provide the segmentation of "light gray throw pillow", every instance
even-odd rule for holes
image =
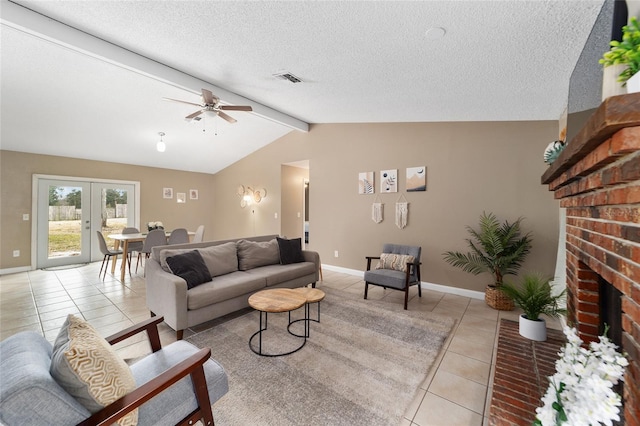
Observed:
[[[237,243],[237,250],[239,266],[239,270],[244,271],[252,269],[257,267],[271,265],[280,263],[280,258],[279,247],[276,239],[275,238],[267,242],[257,242],[245,240],[239,240]]]
[[[236,246],[236,242],[229,242],[223,244],[207,247],[197,249],[200,253],[212,277],[218,276],[234,272],[238,270],[238,259]]]

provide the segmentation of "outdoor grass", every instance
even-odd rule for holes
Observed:
[[[69,256],[78,255],[81,250],[81,220],[70,220],[68,221],[49,221],[49,257]],[[107,226],[103,228],[102,232],[106,239],[109,246],[113,246],[113,240],[109,239],[107,235],[121,232],[126,225],[127,218],[107,219]]]

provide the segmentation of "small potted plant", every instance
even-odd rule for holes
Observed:
[[[512,310],[514,306],[513,301],[501,291],[504,276],[510,274],[517,274],[518,271],[531,248],[531,233],[523,234],[521,228],[522,217],[511,223],[507,221],[500,223],[494,213],[483,213],[480,218],[480,229],[476,230],[467,226],[468,231],[472,237],[466,240],[471,251],[467,253],[448,251],[443,254],[445,260],[452,265],[472,274],[489,273],[493,276],[493,282],[487,286],[485,293],[485,301],[490,307],[500,310]]]
[[[523,311],[519,319],[519,332],[522,336],[534,341],[545,341],[547,337],[546,328],[546,320],[540,316],[545,315],[551,317],[558,317],[566,313],[566,309],[560,306],[560,302],[564,299],[566,288],[558,294],[552,294],[552,289],[550,285],[551,278],[547,278],[537,273],[528,273],[523,276],[520,286],[509,283],[504,283],[502,289]]]
[[[627,86],[627,93],[640,92],[640,26],[637,17],[631,17],[629,24],[622,28],[623,33],[621,41],[614,40],[610,42],[611,49],[603,54],[603,58],[598,61],[606,67],[621,65],[624,67],[622,71],[617,77],[617,81]]]

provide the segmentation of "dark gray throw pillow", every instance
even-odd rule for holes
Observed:
[[[280,264],[288,264],[304,262],[305,260],[302,252],[301,245],[301,238],[291,239],[285,239],[277,237],[278,244],[280,253]]]
[[[190,289],[211,280],[211,276],[202,256],[197,250],[194,250],[189,252],[165,258],[172,273],[184,279],[187,283],[188,289]]]

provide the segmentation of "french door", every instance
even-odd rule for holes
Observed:
[[[37,189],[37,199],[35,217],[37,217],[35,233],[35,254],[36,268],[43,268],[90,262],[102,259],[96,231],[102,232],[110,246],[114,243],[107,238],[109,234],[121,232],[124,227],[136,226],[139,221],[138,205],[139,201],[139,182],[123,182],[100,180],[87,180],[34,176],[34,185]]]

